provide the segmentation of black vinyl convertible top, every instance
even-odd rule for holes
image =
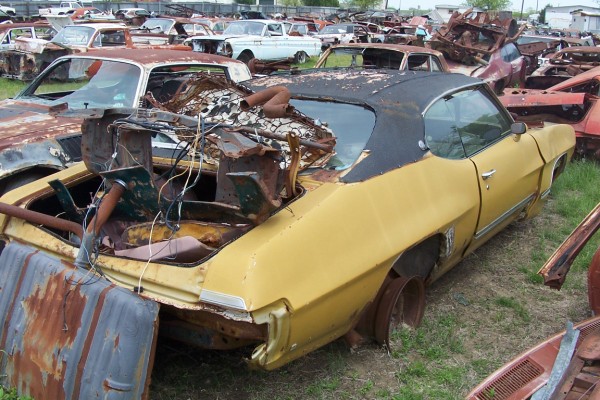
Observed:
[[[365,147],[370,152],[369,156],[354,167],[342,180],[346,182],[362,181],[420,159],[427,151],[419,147],[419,141],[424,141],[424,130],[423,113],[434,100],[465,86],[480,85],[484,84],[481,80],[460,74],[369,70],[315,70],[295,75],[276,75],[244,82],[253,92],[274,86],[286,86],[294,98],[351,103],[368,107],[376,113],[376,122],[370,138]]]

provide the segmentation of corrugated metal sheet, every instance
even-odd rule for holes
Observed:
[[[16,387],[20,393],[32,396],[36,399],[93,399],[97,398],[126,399],[147,398],[157,330],[159,304],[146,300],[95,275],[23,244],[12,242],[6,246],[0,257],[0,346],[6,353],[1,355],[0,370],[3,384]]]

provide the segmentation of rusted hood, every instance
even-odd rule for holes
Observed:
[[[0,103],[0,125],[4,128],[0,130],[0,149],[10,147],[18,143],[24,143],[35,140],[48,139],[64,135],[80,133],[82,119],[74,118],[67,118],[54,115],[54,112],[59,111],[62,107],[39,105],[13,100],[8,100]]]
[[[549,106],[570,104],[583,104],[585,99],[585,93],[569,93],[556,91],[538,90],[531,89],[529,90],[516,90],[499,97],[500,100],[504,106],[508,108],[525,107],[530,107]]]

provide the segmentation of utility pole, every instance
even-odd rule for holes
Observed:
[[[520,20],[524,19],[523,18],[523,12],[524,4],[524,0],[522,0],[522,3],[520,15]]]

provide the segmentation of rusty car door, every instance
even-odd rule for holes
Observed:
[[[154,356],[158,323],[158,303],[144,298],[131,291],[115,285],[95,272],[78,268],[27,245],[13,242],[4,247],[0,256],[0,345],[3,355],[0,359],[0,375],[8,386],[17,388],[19,394],[31,396],[36,399],[84,399],[99,398],[144,399],[149,397],[148,389]]]

